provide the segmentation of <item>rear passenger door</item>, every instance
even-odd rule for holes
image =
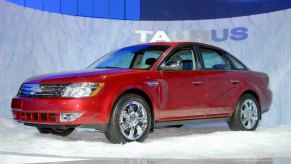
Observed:
[[[230,63],[228,58],[224,54],[221,50],[211,47],[206,46],[198,46],[200,51],[202,67],[206,74],[207,74],[206,79],[206,88],[205,93],[206,101],[205,116],[206,118],[215,117],[223,117],[228,116],[232,113],[234,105],[236,101],[234,97],[240,85],[240,77],[235,71],[231,71]]]

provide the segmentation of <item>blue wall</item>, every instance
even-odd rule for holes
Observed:
[[[27,7],[45,11],[58,13],[77,16],[101,18],[134,20],[140,20],[140,0],[7,0],[7,1],[20,5]]]
[[[45,11],[71,15],[98,18],[102,18],[126,20],[197,20],[208,19],[227,18],[252,15],[282,10],[291,8],[291,0],[6,0],[8,1],[23,6]]]
[[[144,20],[197,20],[208,19],[227,18],[252,15],[271,12],[291,8],[291,0],[141,0],[141,19]]]

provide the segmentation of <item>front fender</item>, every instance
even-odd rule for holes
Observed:
[[[122,81],[124,82],[119,82],[118,85],[110,85],[109,83],[107,91],[109,93],[106,99],[106,103],[104,104],[108,104],[107,109],[107,115],[106,113],[107,117],[108,115],[107,122],[109,122],[110,117],[115,104],[122,95],[123,94],[127,92],[133,92],[133,93],[137,91],[142,92],[148,97],[151,102],[153,114],[154,114],[154,118],[156,121],[159,117],[159,108],[160,110],[159,101],[159,86],[150,87],[147,83],[146,81],[138,81],[133,83],[132,81]]]

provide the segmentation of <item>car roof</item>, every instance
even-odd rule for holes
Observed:
[[[137,44],[140,45],[148,45],[163,46],[177,46],[191,44],[199,45],[203,45],[208,47],[212,47],[217,49],[221,49],[221,48],[208,44],[197,42],[149,42],[151,43]]]

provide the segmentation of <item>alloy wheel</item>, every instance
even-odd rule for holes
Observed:
[[[242,103],[241,108],[240,117],[242,125],[247,129],[252,129],[256,124],[258,120],[258,108],[255,102],[251,99],[247,99]]]
[[[147,119],[147,115],[145,107],[140,103],[136,101],[130,101],[123,107],[119,120],[120,129],[121,131],[123,136],[128,139],[133,141],[138,139],[143,135],[147,128],[148,124]]]

